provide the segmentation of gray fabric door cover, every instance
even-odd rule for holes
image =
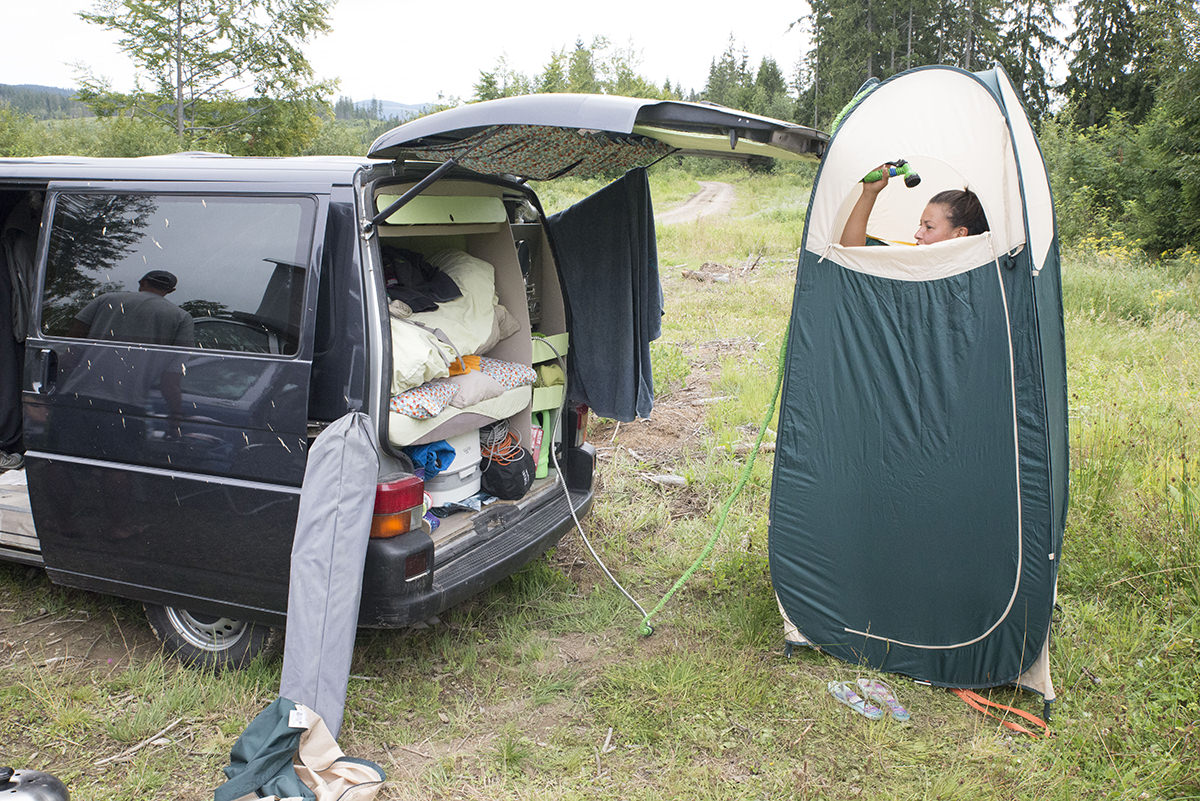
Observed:
[[[370,532],[378,470],[378,456],[368,416],[354,412],[337,420],[316,438],[309,454],[302,489],[291,559],[286,635],[280,694],[320,713],[335,738],[340,730],[358,617],[364,560]]]

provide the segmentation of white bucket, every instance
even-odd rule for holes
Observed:
[[[425,481],[425,492],[430,496],[432,506],[435,507],[462,500],[479,492],[481,480],[481,471],[480,467],[481,453],[478,429],[473,429],[459,435],[447,438],[446,442],[454,449],[455,455],[450,465],[436,476]]]

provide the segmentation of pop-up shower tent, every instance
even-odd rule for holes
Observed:
[[[1054,699],[1046,656],[1067,498],[1067,410],[1059,257],[1050,191],[1041,152],[1011,82],[1000,68],[974,74],[947,66],[915,69],[875,85],[847,115],[832,137],[813,189],[799,267],[789,337],[770,510],[769,563],[789,642],[809,644],[844,660],[946,686],[973,688],[1017,684]],[[990,233],[910,248],[923,205],[939,190],[969,188],[979,196],[990,224]],[[924,181],[911,190],[895,178],[879,197],[867,234],[894,243],[891,247],[842,247],[837,240],[860,190],[859,179],[882,162],[905,158]]]

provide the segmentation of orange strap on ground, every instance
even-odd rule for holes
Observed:
[[[1010,729],[1036,738],[1040,736],[1049,737],[1050,727],[1046,722],[1036,716],[1022,710],[993,702],[970,690],[951,688],[951,692],[955,694],[970,706],[986,715],[997,718],[1001,724]],[[990,711],[985,707],[991,707],[1013,713],[1044,729],[1045,734],[1039,734],[1013,721],[1001,718]]]

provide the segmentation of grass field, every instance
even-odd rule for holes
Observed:
[[[808,651],[786,659],[766,559],[766,508],[772,458],[760,457],[711,557],[657,618],[653,637],[638,636],[639,616],[592,564],[576,535],[569,535],[554,553],[424,630],[359,633],[341,744],[348,754],[380,762],[390,775],[382,799],[794,798],[951,799],[1200,798],[1200,263],[1194,258],[1148,263],[1124,243],[1091,243],[1063,256],[1071,417],[1071,504],[1063,553],[1051,668],[1059,694],[1051,739],[1034,740],[1011,734],[948,693],[892,677],[912,723],[867,722],[827,696],[825,682],[863,675],[854,667]],[[736,481],[768,404],[791,298],[810,175],[727,173],[739,196],[732,216],[660,229],[659,246],[667,308],[663,336],[654,346],[658,406],[650,422],[595,421],[590,434],[601,452],[599,501],[584,527],[612,569],[644,606],[653,605],[692,561],[713,530],[717,510]],[[236,735],[278,693],[278,661],[219,676],[184,670],[156,652],[137,604],[52,587],[38,570],[0,565],[0,763],[49,770],[67,781],[74,799],[210,798]],[[691,175],[666,169],[654,176],[655,200],[662,208],[695,190]],[[994,698],[1040,714],[1040,697],[1003,689]],[[546,194],[547,207],[559,208],[589,188],[581,182]],[[79,644],[66,659],[47,655],[64,636]],[[664,473],[684,477],[685,486],[664,486],[647,479]],[[694,281],[683,270],[729,275],[729,281]]]

